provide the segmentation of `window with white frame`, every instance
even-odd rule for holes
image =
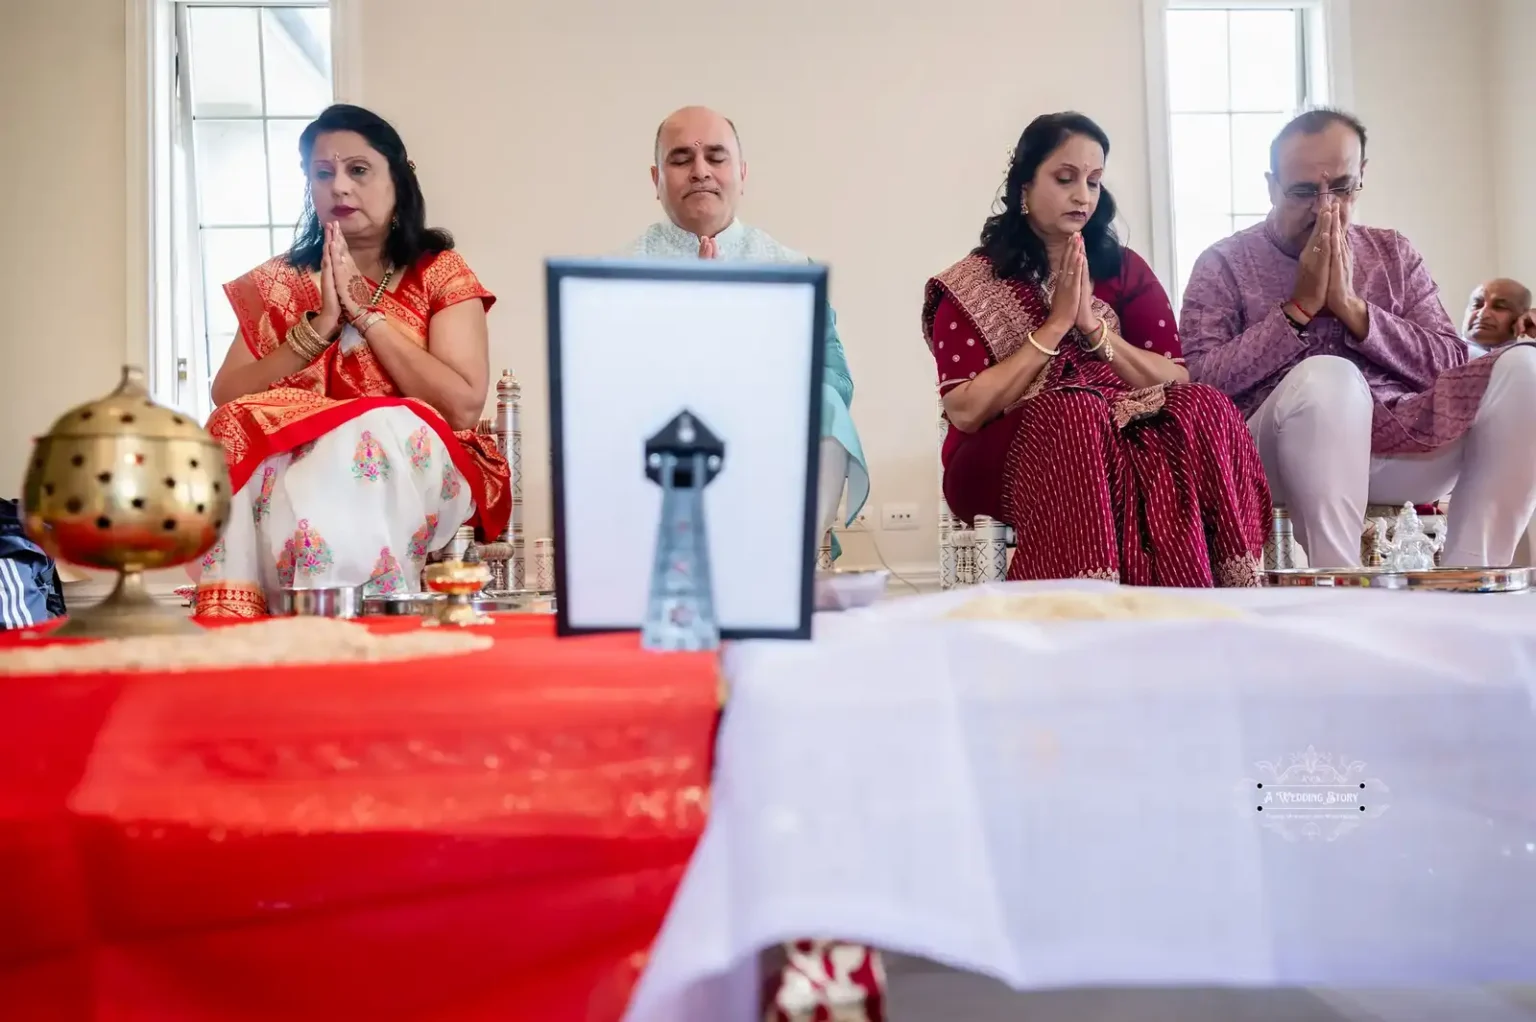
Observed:
[[[1319,0],[1298,0],[1288,3],[1265,0],[1170,0],[1162,13],[1167,110],[1168,192],[1174,302],[1178,302],[1196,259],[1213,242],[1264,220],[1270,207],[1266,182],[1271,142],[1282,126],[1303,109],[1329,103],[1324,14]]]
[[[171,166],[171,272],[174,283],[171,349],[175,364],[173,403],[204,421],[211,411],[210,382],[237,332],[236,318],[223,292],[223,285],[291,246],[305,203],[306,178],[299,164],[298,141],[303,128],[333,100],[330,12],[324,1],[223,3],[214,1],[175,3],[175,73]]]

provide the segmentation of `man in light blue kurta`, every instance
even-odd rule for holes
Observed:
[[[806,263],[812,260],[736,219],[736,206],[743,193],[748,171],[734,125],[718,113],[698,106],[675,111],[658,129],[652,179],[668,220],[651,225],[625,252],[637,258],[702,258],[775,263]],[[867,466],[851,413],[853,385],[837,329],[835,312],[828,307],[823,390],[820,519],[824,528],[831,523],[846,478],[848,494],[846,524],[853,522],[869,493]]]

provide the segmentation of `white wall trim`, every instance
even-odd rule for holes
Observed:
[[[1143,26],[1146,82],[1150,207],[1152,234],[1151,250],[1147,255],[1155,274],[1171,297],[1174,292],[1173,283],[1176,272],[1172,202],[1170,124],[1164,19],[1169,0],[1143,0]]]
[[[333,77],[333,92],[336,102],[363,105],[362,92],[363,69],[362,26],[363,0],[330,0],[331,20],[331,53]]]
[[[1322,12],[1328,49],[1329,88],[1330,104],[1353,112],[1355,101],[1352,32],[1351,27],[1352,9],[1351,0],[1322,0]]]
[[[1163,17],[1171,4],[1181,8],[1310,8],[1323,32],[1326,48],[1327,104],[1351,110],[1355,99],[1352,55],[1351,0],[1143,0],[1143,27],[1146,82],[1150,203],[1152,227],[1151,266],[1171,297],[1175,291],[1176,261],[1172,179],[1166,42]]]
[[[173,81],[174,15],[171,0],[126,0],[125,176],[127,189],[124,363],[142,367],[156,399],[169,400],[173,395],[174,367],[161,348],[170,342],[171,288],[168,240],[170,228],[170,144],[173,114],[169,102]]]
[[[149,226],[153,201],[152,187],[153,135],[152,125],[154,49],[154,0],[125,0],[126,32],[125,132],[126,226],[125,330],[123,360],[149,370],[150,279]]]

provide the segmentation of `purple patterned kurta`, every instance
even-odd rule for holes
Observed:
[[[1356,292],[1368,305],[1369,328],[1365,339],[1356,339],[1338,319],[1325,310],[1299,335],[1280,309],[1292,294],[1299,261],[1284,249],[1267,222],[1242,231],[1211,246],[1197,260],[1183,300],[1180,329],[1191,379],[1212,385],[1227,394],[1250,417],[1292,368],[1309,355],[1337,355],[1359,366],[1375,399],[1372,451],[1375,456],[1430,452],[1457,440],[1472,424],[1498,353],[1471,360],[1440,300],[1439,291],[1420,255],[1397,231],[1352,224],[1349,229]]]

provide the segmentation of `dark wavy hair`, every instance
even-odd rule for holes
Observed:
[[[987,257],[999,279],[1025,278],[1040,284],[1051,272],[1044,240],[1030,226],[1022,209],[1023,188],[1032,182],[1045,159],[1071,137],[1079,134],[1100,143],[1107,158],[1110,148],[1108,136],[1098,124],[1083,114],[1069,111],[1038,116],[1024,129],[1014,150],[1003,190],[993,215],[985,223],[975,253]],[[1082,231],[1090,274],[1096,281],[1116,278],[1121,272],[1122,248],[1114,227],[1118,207],[1107,188],[1101,188],[1098,206]]]
[[[426,227],[425,202],[413,164],[408,158],[403,140],[393,126],[373,112],[354,105],[338,104],[325,109],[301,134],[299,149],[302,167],[307,179],[315,143],[320,134],[337,131],[351,131],[360,135],[387,160],[395,191],[394,217],[384,247],[384,255],[389,264],[402,269],[413,265],[422,256],[452,249],[455,243],[447,230]],[[298,224],[295,240],[286,257],[293,267],[316,270],[321,266],[324,243],[323,227],[315,209],[310,191],[306,188],[305,210]]]

